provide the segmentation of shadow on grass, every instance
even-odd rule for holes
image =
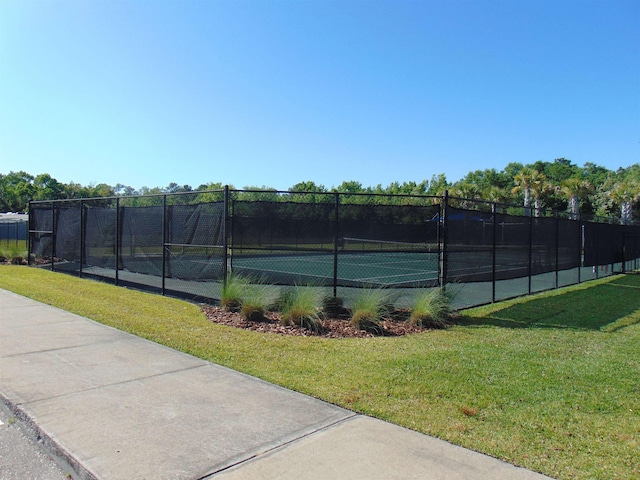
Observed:
[[[550,328],[588,330],[616,330],[610,326],[620,319],[636,312],[639,319],[626,323],[626,325],[640,321],[640,275],[627,275],[607,283],[597,284],[592,287],[568,292],[560,295],[536,298],[500,309],[482,316],[462,315],[457,324],[462,325],[489,325],[510,328]]]

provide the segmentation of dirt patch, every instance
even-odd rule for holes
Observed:
[[[280,312],[267,312],[263,321],[257,322],[245,321],[240,314],[226,311],[219,307],[211,307],[207,306],[202,308],[208,319],[212,322],[234,327],[261,332],[285,335],[304,336],[316,336],[330,338],[361,338],[377,336],[371,333],[357,329],[350,325],[348,318],[328,318],[322,320],[323,331],[318,334],[293,326],[284,326],[280,324]],[[399,311],[379,322],[383,329],[383,336],[401,336],[429,331],[431,329],[410,325],[406,320],[409,312]]]

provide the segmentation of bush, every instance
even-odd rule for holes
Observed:
[[[418,295],[412,307],[409,322],[413,325],[431,328],[447,328],[448,322],[450,311],[449,304],[449,300],[441,290],[436,288],[422,293]]]
[[[320,314],[324,295],[322,291],[316,288],[296,286],[283,297],[281,323],[284,325],[293,325],[310,330],[315,333],[320,333],[323,329],[322,323],[320,319]]]

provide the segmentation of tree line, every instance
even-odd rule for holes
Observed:
[[[572,215],[585,214],[606,217],[618,217],[626,224],[635,218],[640,220],[640,163],[613,171],[593,163],[587,163],[581,167],[564,158],[558,158],[551,162],[541,160],[531,164],[512,162],[501,170],[489,169],[472,171],[456,182],[449,182],[444,174],[433,175],[429,180],[402,182],[393,182],[388,185],[366,186],[357,181],[345,181],[336,187],[327,188],[312,181],[300,182],[289,188],[288,192],[307,192],[308,201],[314,201],[313,195],[334,192],[353,194],[368,193],[390,195],[423,195],[442,196],[446,190],[450,196],[465,199],[474,199],[503,204],[519,204],[536,212],[542,209],[565,211]],[[72,182],[68,184],[62,183],[46,173],[34,175],[22,171],[0,174],[0,211],[26,212],[29,200],[50,200],[142,195],[220,190],[225,186],[218,182],[209,182],[195,187],[171,183],[165,187],[142,187],[138,189],[118,183],[114,187],[103,183],[85,186]],[[243,189],[276,192],[275,188],[247,186]]]

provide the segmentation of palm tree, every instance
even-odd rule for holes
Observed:
[[[573,177],[563,181],[558,189],[558,191],[566,197],[568,201],[568,209],[570,214],[570,218],[575,219],[579,219],[579,204],[580,198],[583,198],[594,191],[594,186],[589,181]]]
[[[537,216],[541,205],[541,195],[547,188],[546,176],[542,173],[530,167],[523,167],[514,177],[515,186],[512,190],[512,193],[518,193],[522,191],[524,195],[524,207],[527,214],[530,214],[531,210],[531,199],[533,196],[535,203],[535,210]]]
[[[615,201],[620,204],[621,210],[621,223],[625,225],[631,223],[632,217],[632,204],[640,199],[640,185],[637,181],[630,179],[625,179],[615,184],[613,188],[609,193],[610,197]]]
[[[469,208],[474,202],[471,200],[477,199],[481,197],[479,189],[476,184],[466,181],[461,181],[453,185],[449,191],[449,196],[456,197],[462,199],[459,205],[463,208]]]

